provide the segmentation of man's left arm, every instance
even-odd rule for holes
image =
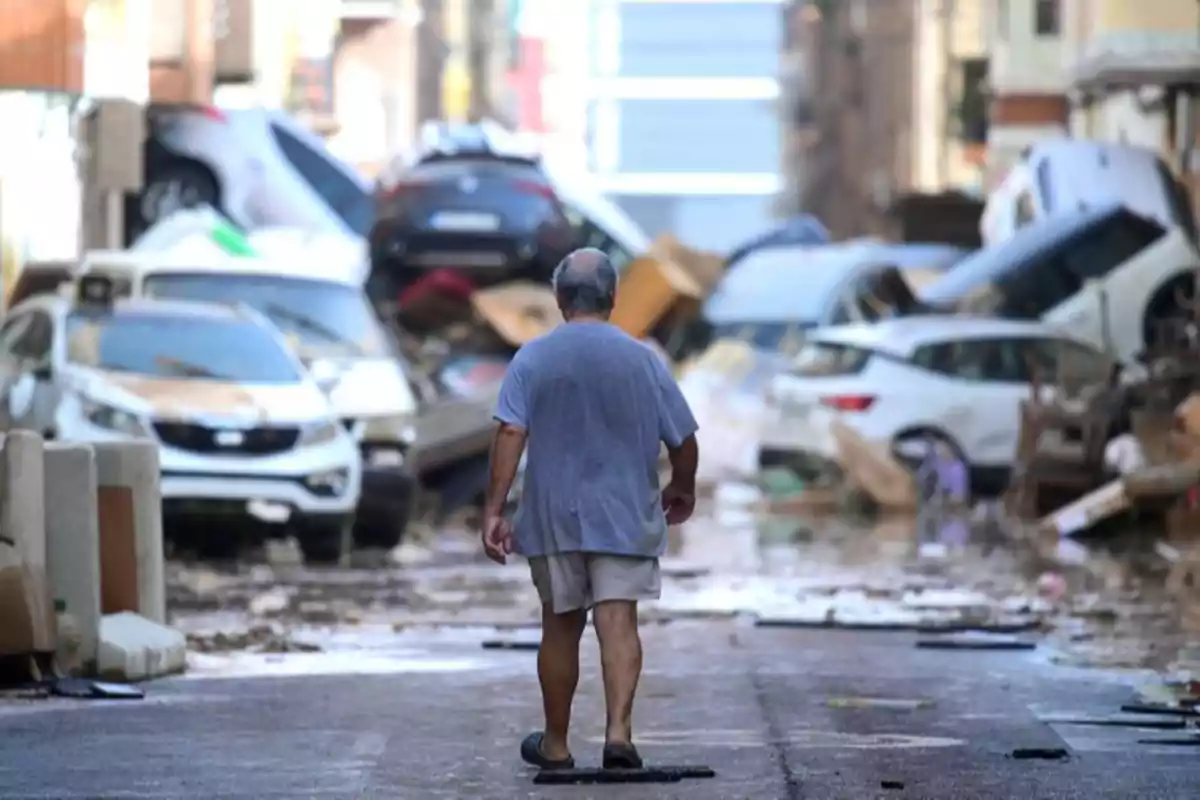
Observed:
[[[528,408],[527,385],[522,362],[519,357],[512,361],[502,383],[494,418],[499,424],[495,432],[491,448],[490,475],[485,501],[485,517],[498,517],[502,515],[526,443],[528,427]]]

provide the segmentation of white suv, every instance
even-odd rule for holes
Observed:
[[[180,301],[97,299],[96,288],[107,282],[84,278],[78,285],[83,303],[58,295],[38,295],[12,308],[0,329],[0,429],[29,428],[49,438],[87,442],[147,438],[159,443],[164,514],[175,528],[203,520],[206,549],[227,548],[232,522],[253,519],[295,534],[309,560],[328,561],[342,555],[354,522],[362,475],[357,443],[333,415],[326,398],[271,324],[251,309]]]

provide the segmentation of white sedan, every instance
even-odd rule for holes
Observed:
[[[919,443],[932,439],[943,441],[968,464],[979,485],[1001,485],[1014,459],[1019,431],[1019,403],[1031,397],[1031,369],[1053,381],[1061,364],[1069,364],[1069,372],[1102,380],[1112,376],[1113,360],[1092,345],[1043,323],[984,318],[928,316],[825,328],[813,333],[789,368],[772,379],[766,395],[773,415],[761,443],[760,460],[764,465],[797,456],[831,460],[835,451],[828,425],[836,416],[867,440],[888,444],[904,461],[920,453]]]
[[[374,218],[373,186],[354,169],[331,154],[320,137],[282,111],[266,109],[229,109],[201,108],[157,113],[153,119],[153,133],[147,148],[145,186],[139,202],[143,225],[148,226],[177,210],[208,205],[218,209],[245,230],[273,226],[293,226],[316,232],[333,232],[365,239]]]

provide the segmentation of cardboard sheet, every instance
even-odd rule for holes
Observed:
[[[471,296],[471,302],[477,314],[509,345],[518,347],[561,324],[563,320],[553,293],[550,287],[528,282],[512,282],[477,291]]]

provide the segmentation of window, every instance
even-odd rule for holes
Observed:
[[[374,220],[373,202],[370,194],[361,187],[333,161],[331,156],[314,149],[277,124],[270,124],[271,132],[281,152],[301,176],[350,229],[360,236],[367,237]]]
[[[988,60],[983,58],[961,60],[958,64],[961,83],[959,90],[958,117],[958,137],[967,143],[986,144],[989,114],[987,90]]]
[[[774,101],[749,98],[625,98],[616,101],[619,121],[618,172],[684,173],[776,173],[782,160],[779,113]],[[692,44],[689,49],[702,57],[706,55]],[[637,4],[628,7],[648,7],[660,4]],[[771,59],[778,59],[776,51],[771,51]]]
[[[1036,220],[1036,210],[1033,199],[1028,191],[1022,191],[1017,197],[1016,202],[1015,219],[1016,227],[1022,227]]]
[[[912,358],[912,362],[922,368],[951,377],[976,382],[1023,383],[1027,381],[1027,372],[1020,340],[1000,339],[971,339],[925,345],[917,349]]]
[[[1053,196],[1051,183],[1050,162],[1048,158],[1040,162],[1036,170],[1035,178],[1037,182],[1037,189],[1043,207],[1048,215],[1055,212],[1053,201]]]
[[[605,253],[618,271],[623,271],[628,264],[633,261],[635,256],[626,249],[613,237],[608,234],[573,208],[564,206],[564,212],[571,225],[575,228],[577,236],[577,247],[589,247],[598,249]]]
[[[24,361],[39,362],[49,359],[53,338],[53,323],[49,316],[42,312],[34,311],[29,314],[28,324],[15,334],[11,340],[5,343],[9,351],[15,356]]]
[[[0,346],[5,352],[15,354],[14,347],[20,340],[32,321],[32,315],[26,312],[25,314],[13,315],[8,318],[0,328]]]
[[[1024,269],[1002,276],[995,285],[1000,301],[993,311],[999,316],[1020,319],[1037,319],[1074,295],[1082,288],[1082,281],[1070,272],[1062,262],[1061,251],[1055,251],[1030,264]]]
[[[215,275],[202,273],[169,273],[148,276],[144,282],[144,292],[151,297],[195,300],[222,303],[245,303],[268,317],[291,338],[297,340],[299,352],[305,357],[325,355],[381,357],[391,354],[390,342],[364,296],[357,288],[324,281],[266,275]]]
[[[1060,35],[1061,18],[1060,0],[1035,0],[1035,32],[1037,36],[1054,37]]]
[[[1060,257],[1062,264],[1082,283],[1090,279],[1102,279],[1118,266],[1153,244],[1165,234],[1165,230],[1155,222],[1124,210],[1100,224],[1087,229],[1067,244]]]
[[[619,17],[619,53],[620,75],[630,77],[685,77],[694,78],[775,76],[778,65],[778,55],[787,38],[786,25],[774,3],[696,2],[683,3],[615,3]],[[563,2],[558,3],[567,7],[580,4]]]
[[[265,329],[253,322],[242,319],[219,319],[146,313],[120,313],[100,316],[76,312],[68,317],[66,329],[67,353],[69,361],[104,370],[160,377],[227,381],[240,383],[279,384],[297,383],[301,378],[291,357]]]
[[[826,342],[810,342],[801,349],[790,370],[792,374],[804,377],[835,376],[845,376],[860,373],[868,363],[872,355],[870,350],[843,344]]]

